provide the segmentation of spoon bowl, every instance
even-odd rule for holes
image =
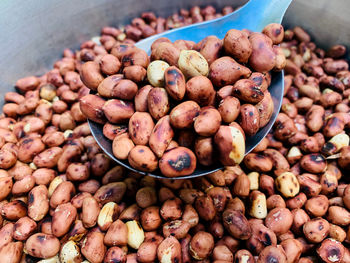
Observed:
[[[251,0],[239,9],[228,15],[212,20],[176,29],[152,36],[146,39],[139,41],[136,46],[144,50],[149,54],[152,43],[157,39],[163,37],[167,37],[173,42],[180,39],[187,40],[191,40],[197,42],[210,35],[214,35],[222,39],[228,30],[233,29],[241,30],[246,29],[253,31],[260,32],[268,23],[280,23],[285,12],[292,0]],[[274,110],[271,118],[267,125],[260,129],[256,135],[246,138],[246,154],[252,151],[269,132],[273,125],[279,112],[283,98],[284,84],[284,74],[282,70],[281,72],[272,73],[272,80],[268,89],[274,103]],[[137,170],[130,166],[127,160],[119,160],[113,155],[112,148],[112,141],[106,138],[103,134],[103,125],[88,120],[92,134],[99,145],[110,158],[119,164],[135,172],[146,175],[162,179],[168,178],[161,174],[159,169],[151,173],[148,173]],[[173,179],[187,179],[207,175],[224,167],[217,161],[213,166],[202,166],[198,164],[196,170],[191,175],[172,178]]]

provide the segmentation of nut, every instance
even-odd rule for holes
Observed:
[[[169,66],[169,64],[161,60],[155,60],[150,63],[147,68],[147,76],[148,80],[152,86],[159,87],[164,87],[164,75],[166,70]]]
[[[60,262],[64,263],[77,262],[82,261],[82,256],[81,258],[80,250],[77,244],[73,241],[69,241],[63,245],[62,246],[59,257]]]
[[[255,172],[250,172],[247,176],[250,182],[250,190],[258,190],[259,188],[259,175],[260,177],[259,173]]]
[[[180,69],[187,78],[189,78],[197,76],[207,76],[209,72],[209,68],[208,63],[204,57],[198,52],[194,50],[182,50],[179,57],[178,64]]]
[[[118,214],[119,210],[118,206],[116,203],[112,202],[108,202],[103,206],[98,215],[97,222],[98,225],[102,231],[106,231],[114,221],[117,214]]]
[[[287,198],[296,196],[299,193],[300,187],[299,183],[296,177],[293,173],[289,172],[284,172],[277,177],[275,181],[276,187],[279,192],[281,192],[282,195]]]
[[[135,249],[138,249],[144,240],[145,237],[144,232],[140,224],[135,220],[130,221],[126,222],[126,224],[128,232],[127,233],[128,241],[127,241],[129,246]]]
[[[267,215],[267,209],[266,198],[264,194],[258,191],[252,191],[250,194],[249,198],[250,200],[250,208],[249,213],[252,217],[260,219],[264,219]]]

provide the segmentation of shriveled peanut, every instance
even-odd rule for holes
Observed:
[[[145,187],[140,189],[139,189],[137,193],[136,194],[136,201],[138,205],[142,208],[145,208],[155,204],[157,202],[157,198],[155,189],[151,187]]]

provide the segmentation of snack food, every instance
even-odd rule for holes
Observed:
[[[241,162],[245,153],[245,136],[253,136],[268,123],[273,113],[274,103],[267,89],[271,78],[270,71],[284,69],[285,61],[282,49],[275,45],[282,41],[284,32],[282,25],[272,24],[265,27],[262,33],[234,30],[228,31],[223,41],[213,36],[209,36],[196,44],[190,41],[180,40],[173,43],[168,39],[161,38],[152,43],[150,61],[144,51],[132,45],[118,43],[109,50],[111,54],[100,55],[82,65],[82,82],[93,91],[97,90],[92,80],[96,80],[98,96],[89,94],[81,98],[81,110],[90,120],[105,124],[103,131],[107,138],[113,140],[113,153],[116,158],[123,160],[128,159],[130,166],[140,171],[153,172],[159,167],[161,175],[168,177],[186,176],[194,172],[198,163],[205,166],[213,164],[212,156],[219,155],[218,161],[225,165],[235,165]],[[113,125],[125,125],[128,129],[120,129],[117,136],[112,136],[110,130]],[[167,149],[172,141],[187,149]],[[145,160],[160,162],[157,164],[147,165]],[[142,155],[138,149],[140,145],[146,147]],[[192,144],[196,140],[201,140],[202,143]],[[101,74],[104,78],[100,79]]]
[[[231,166],[201,178],[189,180],[159,180],[127,171],[123,167],[114,165],[100,150],[79,110],[76,100],[87,92],[77,76],[81,59],[88,60],[102,52],[101,47],[90,42],[84,43],[76,56],[66,49],[63,59],[56,63],[56,67],[41,78],[31,77],[20,80],[16,85],[26,93],[8,92],[5,97],[4,113],[0,120],[0,142],[3,159],[0,171],[0,254],[1,262],[134,262],[189,262],[199,259],[203,262],[227,263],[232,262],[335,262],[349,262],[350,187],[346,176],[349,170],[349,71],[336,71],[335,66],[347,67],[341,59],[346,49],[338,45],[325,52],[314,45],[305,31],[300,28],[285,31],[284,42],[281,46],[288,59],[285,103],[274,129],[240,165]],[[194,7],[186,18],[214,17],[215,9]],[[300,85],[310,85],[325,91],[320,98],[309,96]],[[102,38],[115,42],[120,32],[115,28],[104,28]],[[106,126],[109,136],[116,136],[127,127],[120,125]],[[196,139],[198,153],[208,151],[206,137]],[[77,127],[67,131],[66,123],[60,125],[62,115]],[[218,39],[212,39],[202,45],[201,50],[208,50]],[[160,21],[150,13],[144,13],[144,21]],[[103,72],[113,72],[106,65],[111,62],[107,56],[104,60]],[[147,34],[149,24],[135,21]],[[336,105],[329,98],[342,96],[342,102]],[[218,94],[223,100],[226,91],[232,88],[225,86]],[[181,141],[188,143],[191,135],[184,133]],[[261,75],[253,73],[250,79],[258,82]],[[171,121],[162,117],[159,128]],[[159,145],[155,154],[164,151],[164,145]],[[5,111],[12,107],[21,109],[17,112]],[[127,27],[129,36],[138,32]],[[312,67],[318,62],[317,69],[311,70],[307,63]],[[166,23],[170,25],[175,20],[171,17]],[[203,153],[201,161],[208,161]],[[75,125],[71,120],[66,111],[73,117]],[[170,141],[171,148],[178,143]],[[28,143],[30,151],[24,153]],[[210,51],[204,57],[209,60]],[[177,46],[185,44],[178,41]]]

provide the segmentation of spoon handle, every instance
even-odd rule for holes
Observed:
[[[251,0],[242,7],[239,13],[241,17],[240,18],[247,22],[247,28],[254,31],[261,31],[267,24],[272,23],[281,23],[284,15],[292,0]]]

